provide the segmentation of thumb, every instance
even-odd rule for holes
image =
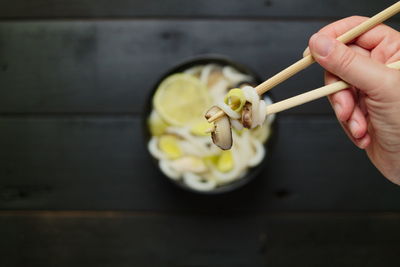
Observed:
[[[393,89],[397,87],[400,81],[398,71],[388,68],[384,64],[377,62],[366,56],[359,54],[342,43],[327,35],[317,33],[312,36],[309,42],[309,48],[314,58],[323,68],[339,77],[343,80],[358,88],[371,97],[381,100],[385,99],[390,100],[391,95],[393,94]]]

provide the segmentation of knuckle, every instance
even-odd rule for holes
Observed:
[[[359,20],[363,18],[364,18],[364,17],[356,15],[353,15],[348,18],[351,20]]]
[[[352,26],[350,27],[355,27],[354,23],[356,22],[357,23],[361,23],[366,20],[368,19],[368,17],[356,15],[355,15],[348,17],[344,19],[347,23],[351,23]]]
[[[382,76],[381,85],[382,88],[380,89],[388,89],[397,88],[400,84],[400,74],[397,70],[391,69],[388,70],[388,75],[386,75]]]

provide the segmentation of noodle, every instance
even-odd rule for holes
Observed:
[[[237,120],[231,119],[231,124],[233,127],[235,129],[240,131],[243,130],[244,126],[243,128],[243,124],[242,124]]]
[[[210,88],[209,91],[213,101],[214,106],[215,105],[218,103],[219,103],[220,99],[223,99],[226,93],[229,83],[228,81],[224,79],[220,79],[217,83]]]
[[[260,100],[260,98],[256,91],[253,87],[249,86],[246,86],[242,88],[242,89],[246,98],[246,100],[252,104],[252,128],[254,128],[260,125],[262,125],[265,119],[266,113],[266,105],[264,101],[265,100]]]
[[[157,142],[158,142],[157,138],[153,136],[150,140],[148,144],[148,148],[153,157],[157,158],[158,159],[166,159],[166,157],[162,151],[158,148]]]
[[[213,69],[217,67],[217,65],[213,64],[209,64],[205,66],[204,67],[201,72],[200,77],[200,81],[205,84],[209,83],[208,82],[208,79]]]
[[[249,167],[253,167],[259,164],[265,156],[265,149],[263,145],[260,141],[256,139],[252,139],[252,146],[254,147],[255,151],[255,155],[251,158],[249,159],[248,164]]]
[[[242,116],[240,114],[234,111],[226,104],[222,101],[220,101],[217,105],[220,109],[224,111],[230,118],[234,119],[238,119]]]
[[[181,174],[172,168],[167,160],[160,160],[159,162],[159,166],[163,173],[169,177],[170,178],[174,180],[178,180],[181,176]]]
[[[222,71],[225,77],[229,79],[231,81],[232,85],[233,87],[241,82],[250,81],[254,79],[250,76],[239,72],[237,70],[230,66],[226,66],[224,67],[223,67]]]
[[[189,74],[195,76],[199,74],[203,68],[203,66],[196,66],[194,67],[193,67],[184,71],[183,73]]]
[[[271,124],[274,121],[276,114],[271,114],[267,116],[266,115],[266,120],[267,124]],[[272,99],[267,96],[265,96],[264,99],[266,106],[273,104]]]
[[[209,191],[215,188],[217,184],[216,183],[215,181],[210,179],[206,181],[199,176],[188,172],[189,173],[184,173],[183,178],[184,182],[190,187],[196,190],[201,191]]]
[[[188,151],[190,153],[198,153],[198,155],[203,156],[214,155],[218,148],[211,146],[210,139],[207,137],[196,137],[190,134],[189,130],[187,128],[173,127],[168,127],[167,130],[168,133],[175,134],[181,137],[192,145],[192,150]]]

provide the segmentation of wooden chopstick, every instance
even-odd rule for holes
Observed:
[[[270,105],[266,107],[266,115],[269,115],[283,111],[302,104],[306,103],[331,94],[350,87],[351,85],[343,81],[339,81],[334,83],[318,88],[296,96],[292,97],[276,103]],[[400,61],[396,61],[396,62],[386,65],[387,67],[395,69],[400,70]]]
[[[400,0],[394,4],[350,30],[337,38],[341,42],[345,43],[349,42],[365,32],[386,20],[391,17],[400,12]],[[261,95],[294,75],[314,63],[315,61],[311,55],[308,55],[303,58],[270,78],[257,86],[255,88],[258,94]],[[224,116],[224,112],[221,110],[212,117],[208,119],[208,122],[212,122],[221,117]]]

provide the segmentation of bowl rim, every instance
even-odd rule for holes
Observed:
[[[166,176],[160,169],[158,164],[159,160],[153,157],[149,151],[147,145],[152,135],[151,134],[147,123],[149,115],[153,109],[152,99],[159,85],[166,77],[175,73],[181,72],[193,66],[213,63],[223,65],[229,65],[241,72],[252,76],[254,80],[257,84],[262,81],[259,75],[250,68],[232,59],[227,56],[215,54],[207,54],[203,55],[199,55],[185,59],[174,65],[162,74],[153,85],[145,98],[145,104],[141,116],[142,120],[141,123],[143,134],[145,149],[150,156],[159,173],[174,185],[186,191],[202,195],[219,195],[219,194],[231,192],[243,187],[260,175],[260,173],[264,170],[266,163],[270,157],[268,156],[271,152],[277,135],[278,116],[276,116],[271,126],[272,130],[268,139],[263,145],[266,150],[266,154],[260,163],[253,167],[248,168],[247,172],[243,177],[209,191],[202,191],[193,189],[180,180],[174,180]],[[274,101],[274,99],[270,92],[264,93]]]

